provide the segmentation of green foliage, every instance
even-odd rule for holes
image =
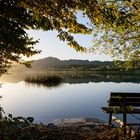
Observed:
[[[126,66],[132,68],[130,67],[135,67],[140,65],[140,49],[139,45],[140,39],[139,25],[140,19],[140,1],[125,1],[121,0],[117,1],[102,0],[98,1],[92,3],[95,3],[87,9],[86,8],[86,13],[89,18],[92,22],[93,32],[93,37],[94,35],[93,42],[94,42],[92,50],[94,51],[99,50],[104,53],[109,54],[113,57],[127,60]]]
[[[6,70],[9,66],[10,68],[11,61],[19,62],[24,64],[24,61],[21,60],[21,55],[23,55],[27,57],[29,57],[35,54],[41,52],[36,50],[32,47],[39,41],[34,41],[33,38],[29,37],[25,30],[32,26],[32,28],[35,26],[36,22],[37,21],[33,20],[32,15],[28,10],[22,7],[17,3],[20,1],[16,0],[0,0],[0,72],[2,73],[6,72]]]
[[[33,123],[34,119],[33,117],[27,117],[26,120],[27,123]]]
[[[115,132],[117,140],[127,140],[132,139],[132,140],[136,138],[135,135],[130,134],[133,133],[131,132],[135,130],[133,130],[129,127],[126,127],[126,134],[124,134],[123,128],[117,128],[116,130],[116,134]]]
[[[33,137],[31,132],[27,130],[31,127],[31,126],[33,122],[34,118],[30,117],[25,118],[23,117],[13,117],[12,114],[10,114],[7,116],[6,117],[4,113],[3,118],[2,116],[0,119],[0,139],[7,140],[18,139],[22,140],[22,139],[24,140],[25,139],[29,140],[27,139],[31,140]],[[1,110],[3,110],[1,107],[0,113],[3,113],[3,111]]]
[[[30,29],[40,30],[41,29],[45,31],[52,30],[56,30],[58,33],[58,38],[63,41],[67,41],[68,45],[73,48],[77,51],[84,52],[90,51],[96,52],[96,50],[100,51],[103,53],[109,54],[116,59],[116,58],[128,60],[127,63],[128,66],[133,63],[132,67],[139,65],[140,53],[140,46],[139,48],[140,37],[139,25],[140,19],[140,3],[138,0],[132,1],[133,0],[128,1],[118,0],[120,1],[112,0],[78,0],[51,0],[47,1],[33,0],[0,0],[0,72],[5,72],[6,68],[10,66],[11,61],[14,61],[25,64],[22,60],[22,56],[26,56],[29,57],[35,54],[41,52],[34,49],[34,45],[39,41],[35,41],[29,36],[26,31]],[[76,40],[74,39],[73,34],[89,34],[93,35],[93,47],[87,48],[78,44]],[[83,17],[86,17],[89,21],[88,26],[85,24],[79,23],[76,15],[80,10],[83,14]]]

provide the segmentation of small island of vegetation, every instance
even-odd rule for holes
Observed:
[[[30,75],[25,78],[25,82],[33,84],[42,85],[48,87],[52,87],[60,85],[62,83],[63,79],[62,77],[55,75]]]

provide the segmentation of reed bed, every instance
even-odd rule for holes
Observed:
[[[34,84],[48,86],[49,87],[56,86],[60,85],[63,81],[63,78],[59,76],[55,75],[35,75],[37,76],[33,75],[32,76],[28,76],[25,78],[25,82]]]

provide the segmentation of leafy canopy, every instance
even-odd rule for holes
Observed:
[[[11,63],[11,61],[14,61],[26,64],[25,62],[21,60],[21,55],[27,56],[28,57],[33,55],[37,53],[40,51],[34,50],[33,45],[37,43],[37,41],[33,41],[33,39],[29,37],[25,30],[26,29],[29,27],[33,28],[35,23],[37,22],[32,19],[32,14],[26,9],[18,5],[18,1],[16,0],[0,0],[0,73],[2,73],[6,71],[7,67],[9,67]]]
[[[140,22],[140,0],[76,0],[26,0],[0,0],[0,71],[5,71],[7,67],[11,61],[15,61],[20,63],[29,64],[22,60],[22,56],[26,56],[29,57],[41,51],[35,50],[34,46],[38,41],[33,40],[33,38],[29,37],[26,31],[30,29],[40,30],[40,29],[45,31],[52,30],[57,30],[59,39],[63,41],[67,41],[69,46],[73,48],[77,51],[86,52],[94,52],[99,51],[103,53],[109,54],[113,57],[131,61],[132,62],[138,62],[140,58],[140,28],[139,30]],[[93,35],[93,46],[89,46],[89,48],[86,48],[77,43],[72,34],[88,34]],[[82,12],[84,17],[88,18],[89,22],[88,26],[84,24],[78,22],[76,15],[78,11]]]

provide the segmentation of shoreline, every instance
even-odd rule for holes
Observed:
[[[26,118],[22,117],[13,118],[11,114],[7,115],[9,116],[5,116],[0,119],[0,140],[50,140],[117,140],[120,138],[124,137],[122,129],[108,125],[107,123],[100,120],[96,118],[70,118],[58,119],[54,120],[54,123],[50,123],[46,125],[42,123],[34,123],[34,118],[30,117]],[[132,139],[130,140],[134,140],[136,139]],[[133,138],[135,138],[134,135]]]

